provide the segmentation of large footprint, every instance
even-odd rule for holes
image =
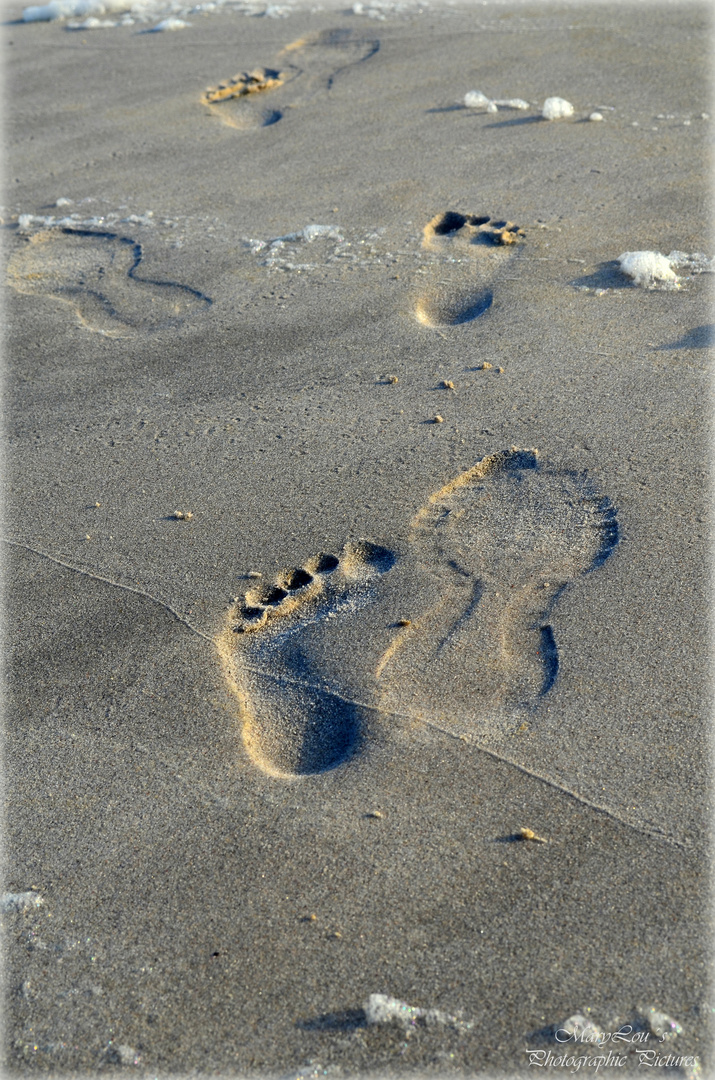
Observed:
[[[139,276],[138,269],[142,259],[142,246],[134,240],[108,232],[64,228],[44,230],[28,238],[8,263],[8,281],[17,291],[29,295],[45,294],[70,305],[86,328],[113,336],[129,330],[151,331],[166,328],[177,328],[187,317],[210,306],[211,300],[197,290],[173,282],[152,280]]]
[[[337,28],[302,37],[284,47],[277,56],[278,68],[257,68],[250,72],[238,74],[206,89],[201,100],[212,115],[230,127],[244,131],[272,125],[283,118],[285,109],[300,105],[316,95],[331,89],[339,75],[348,68],[373,56],[380,49],[379,41],[361,36],[350,29]],[[277,94],[271,93],[298,79],[294,86]],[[271,92],[267,100],[265,92]]]
[[[366,724],[365,712],[346,695],[346,688],[354,693],[353,672],[344,671],[345,659],[331,645],[331,640],[356,631],[355,615],[375,597],[375,585],[392,566],[396,557],[389,549],[365,542],[347,544],[339,556],[323,553],[301,567],[285,570],[270,584],[254,586],[230,610],[227,624],[217,643],[228,683],[239,701],[243,739],[248,753],[261,768],[275,775],[296,776],[325,771],[347,761],[361,745]]]
[[[406,712],[487,738],[510,730],[525,720],[557,680],[560,656],[549,618],[559,598],[571,581],[601,565],[614,549],[619,537],[615,508],[588,481],[584,474],[554,469],[540,464],[537,451],[513,449],[486,457],[435,493],[412,521],[411,556],[432,579],[433,598],[426,608],[415,597],[418,617],[395,638],[379,664],[384,709]]]
[[[484,314],[492,304],[493,296],[491,289],[493,280],[510,256],[511,248],[524,237],[524,231],[512,222],[491,220],[488,216],[466,215],[452,211],[437,214],[423,229],[423,248],[442,256],[444,260],[439,266],[439,276],[427,291],[420,293],[414,304],[415,315],[420,322],[431,327],[450,326],[470,322]]]
[[[283,572],[273,583],[253,587],[232,609],[218,641],[224,672],[239,701],[244,743],[255,763],[273,775],[296,776],[324,771],[345,762],[362,746],[371,718],[380,712],[433,722],[488,739],[515,729],[553,687],[559,670],[559,651],[549,620],[559,598],[571,580],[601,565],[619,542],[616,512],[607,499],[598,494],[584,475],[540,465],[536,451],[512,449],[486,457],[435,493],[413,519],[408,553],[387,578],[397,559],[390,550],[364,542],[347,546],[340,556],[321,555],[302,567]]]

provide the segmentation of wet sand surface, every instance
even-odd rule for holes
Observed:
[[[708,884],[711,778],[707,625],[711,276],[679,270],[680,289],[635,287],[615,262],[623,251],[712,252],[709,212],[711,26],[705,5],[503,5],[362,15],[335,9],[276,18],[197,14],[181,33],[138,34],[136,26],[71,32],[58,23],[5,24],[8,165],[3,212],[6,260],[5,578],[7,625],[5,892],[42,898],[6,903],[6,1067],[13,1073],[269,1076],[512,1075],[530,1072],[527,1048],[562,1053],[550,1027],[583,1010],[608,1033],[652,1006],[676,1018],[683,1033],[646,1049],[710,1060]],[[369,1023],[364,1006],[373,993],[442,1013],[429,1022]],[[260,67],[280,85],[207,103],[206,88]],[[476,111],[459,104],[468,90],[531,102],[529,110]],[[539,109],[551,94],[573,102],[574,117],[546,122]],[[641,1071],[634,1042],[625,1071]]]

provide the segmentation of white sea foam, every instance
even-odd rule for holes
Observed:
[[[147,226],[154,226],[153,211],[147,211],[142,215],[132,214],[120,217],[119,213],[115,212],[104,215],[95,215],[84,218],[77,212],[61,217],[57,217],[53,215],[39,215],[28,213],[21,213],[17,219],[18,230],[22,233],[32,233],[38,229],[55,228],[95,228],[113,226],[124,224]],[[66,205],[71,200],[58,200],[57,205]]]
[[[467,93],[464,98],[464,105],[469,108],[480,109],[491,113],[495,112],[500,108],[507,108],[511,109],[524,110],[530,108],[529,103],[520,98],[502,99],[491,99],[482,92],[474,90]]]
[[[52,0],[46,5],[26,7],[23,12],[23,18],[25,22],[40,21],[50,21],[67,18],[86,16],[96,17],[128,10],[131,6],[131,0]]]
[[[601,1036],[601,1032],[591,1019],[580,1012],[577,1012],[567,1018],[557,1027],[556,1032],[557,1040],[559,1036],[559,1032],[565,1032],[572,1037],[580,1042],[587,1043],[598,1043]],[[561,1039],[558,1041],[567,1041]]]
[[[640,1014],[652,1035],[662,1041],[672,1040],[683,1033],[683,1028],[674,1018],[652,1006],[639,1009]]]
[[[42,897],[37,891],[28,891],[20,893],[4,893],[0,898],[0,912],[4,914],[9,913],[26,913],[41,906],[44,902]]]
[[[512,98],[510,99],[494,99],[493,104],[500,108],[506,108],[518,110],[525,110],[531,108],[528,102],[522,99],[516,98]]]
[[[672,267],[685,270],[688,274],[715,273],[715,258],[710,258],[703,253],[694,253],[690,254],[676,250],[670,252],[667,258]]]
[[[554,96],[546,99],[542,108],[542,116],[547,120],[553,120],[572,116],[574,112],[573,105],[566,100],[560,97]]]
[[[22,17],[26,22],[80,19],[84,21],[68,23],[69,29],[93,29],[106,26],[127,26],[159,20],[165,23],[161,30],[184,29],[178,24],[184,22],[185,15],[223,11],[232,11],[251,16],[263,16],[271,18],[283,18],[291,14],[295,8],[291,5],[243,3],[239,0],[212,0],[196,5],[180,0],[51,0],[47,4],[25,8]],[[106,16],[121,16],[107,20]]]
[[[161,21],[149,31],[146,31],[153,33],[167,31],[175,31],[184,29],[192,25],[191,24],[181,19],[173,17],[169,17]]]
[[[469,1030],[474,1025],[456,1016],[450,1015],[436,1009],[425,1009],[413,1006],[384,994],[371,994],[362,1007],[369,1025],[395,1024],[407,1031],[418,1026],[448,1026],[462,1030]]]
[[[677,276],[671,266],[669,259],[657,251],[636,251],[622,253],[617,260],[623,273],[632,279],[635,285],[651,289],[661,285],[677,287]]]

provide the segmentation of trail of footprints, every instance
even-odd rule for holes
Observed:
[[[530,715],[557,682],[560,657],[550,618],[563,591],[582,574],[596,570],[613,553],[619,538],[615,507],[593,487],[585,474],[555,469],[541,463],[535,450],[510,449],[488,456],[438,490],[414,517],[407,551],[400,560],[390,549],[364,541],[347,545],[339,555],[321,554],[302,566],[284,571],[268,584],[253,585],[233,607],[217,643],[224,671],[238,702],[244,745],[256,764],[273,775],[296,776],[318,773],[347,762],[395,714],[490,739],[512,731]],[[395,618],[395,612],[407,606],[410,617]]]

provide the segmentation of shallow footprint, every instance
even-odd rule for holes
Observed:
[[[482,315],[490,308],[493,300],[491,284],[509,256],[509,250],[524,237],[524,230],[507,220],[492,220],[487,216],[466,215],[452,211],[437,214],[423,229],[423,248],[444,256],[445,262],[438,267],[439,276],[428,290],[417,297],[414,307],[415,315],[420,322],[430,327],[451,326],[470,322]]]
[[[127,329],[149,331],[180,326],[186,318],[210,306],[211,300],[197,290],[173,282],[153,280],[141,277],[138,272],[142,259],[142,247],[137,241],[111,233],[64,228],[44,230],[28,238],[10,260],[7,271],[9,283],[18,291],[27,295],[47,295],[70,305],[86,328],[109,335],[120,334]]]
[[[354,616],[375,598],[375,586],[396,560],[391,550],[365,541],[346,545],[340,555],[321,554],[301,567],[285,570],[273,582],[252,587],[230,610],[226,626],[218,640],[219,653],[228,682],[239,703],[244,745],[253,761],[269,774],[292,777],[323,772],[345,762],[357,751],[364,737],[367,720],[366,711],[354,702],[346,691],[353,681],[354,672],[342,672],[344,660],[331,664],[331,640],[355,633]],[[352,662],[358,663],[360,641],[356,639]]]
[[[433,596],[428,605],[416,594],[413,622],[396,634],[377,667],[383,687],[381,704],[385,711],[407,713],[444,724],[455,730],[487,737],[510,731],[531,712],[557,680],[559,661],[558,647],[550,623],[551,612],[566,587],[579,576],[600,566],[619,543],[615,508],[589,482],[585,474],[555,469],[540,463],[537,451],[513,449],[486,457],[436,492],[413,519],[410,546],[412,565],[431,577]]]
[[[244,131],[272,125],[282,118],[286,109],[300,104],[314,95],[331,89],[339,75],[348,68],[370,58],[379,50],[380,44],[378,40],[365,38],[349,29],[338,28],[304,36],[284,47],[278,55],[279,68],[256,68],[250,72],[238,74],[206,89],[201,100],[211,114],[230,127]],[[276,97],[276,107],[258,107],[257,100],[263,101],[265,94],[283,88],[295,80],[300,80],[289,89]]]
[[[320,83],[325,89],[331,89],[342,72],[355,65],[369,59],[379,51],[380,45],[379,40],[365,37],[348,28],[335,28],[302,37],[286,46],[280,55],[289,57],[303,67],[309,81]]]

